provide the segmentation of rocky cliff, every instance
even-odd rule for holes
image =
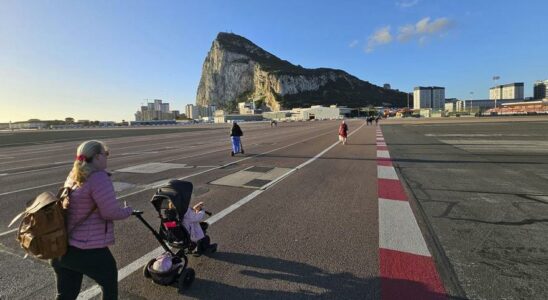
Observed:
[[[308,107],[312,105],[345,105],[349,107],[359,107],[385,105],[406,106],[406,93],[383,88],[361,80],[341,70],[324,68],[308,69],[294,65],[267,52],[245,38],[234,34],[226,33],[219,33],[212,46],[203,64],[201,79],[197,91],[197,105],[216,105],[219,109],[234,110],[238,102],[251,101],[264,105],[275,111],[297,107]]]

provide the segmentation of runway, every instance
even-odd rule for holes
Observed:
[[[381,121],[380,126],[365,126],[365,120],[347,120],[351,135],[347,146],[337,142],[338,121],[288,122],[273,128],[267,123],[242,124],[245,155],[230,156],[229,127],[224,125],[155,129],[134,129],[126,136],[118,130],[61,132],[27,141],[22,135],[0,140],[0,221],[1,299],[50,299],[56,294],[53,272],[46,262],[22,258],[24,254],[14,239],[14,229],[6,228],[11,218],[22,210],[25,203],[43,191],[57,191],[71,167],[77,145],[84,140],[99,138],[109,145],[111,155],[108,162],[119,200],[145,212],[144,217],[154,226],[158,225],[157,217],[149,201],[156,188],[175,178],[194,183],[193,203],[203,201],[213,214],[209,234],[220,250],[211,256],[190,257],[190,266],[196,270],[196,280],[188,291],[180,295],[175,286],[157,286],[142,276],[142,265],[161,251],[156,240],[135,217],[116,223],[116,243],[111,249],[118,263],[120,299],[160,299],[171,298],[194,299],[289,299],[318,298],[341,299],[391,299],[406,298],[439,299],[546,298],[548,289],[541,277],[548,271],[545,261],[548,245],[546,233],[548,161],[544,144],[548,137],[548,121],[543,119],[425,120]],[[97,298],[95,282],[85,279],[82,288],[82,299]]]

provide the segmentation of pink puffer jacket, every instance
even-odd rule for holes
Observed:
[[[97,171],[92,173],[83,185],[73,191],[70,197],[70,203],[67,216],[67,228],[70,233],[69,240],[69,245],[82,249],[87,249],[102,248],[114,244],[114,227],[113,220],[117,220],[124,219],[130,216],[132,212],[132,208],[128,207],[122,207],[116,198],[113,185],[106,171]],[[83,222],[74,228],[74,226],[83,220],[93,208],[96,203],[97,209]]]

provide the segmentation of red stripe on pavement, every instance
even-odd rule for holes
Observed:
[[[378,178],[378,196],[385,199],[398,200],[407,201],[407,197],[403,188],[399,180],[388,179],[384,179]]]
[[[385,249],[379,249],[380,268],[381,280],[381,300],[404,299],[447,299],[446,292],[440,279],[433,261],[431,257],[423,256]]]
[[[386,146],[381,146],[377,145],[377,150],[388,150],[388,147]]]
[[[391,159],[385,158],[377,158],[377,165],[386,166],[392,166],[392,162]]]

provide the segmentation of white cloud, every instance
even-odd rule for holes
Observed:
[[[400,42],[407,42],[411,40],[416,40],[421,46],[428,42],[433,36],[444,37],[454,24],[454,21],[446,17],[438,18],[432,21],[430,17],[426,17],[413,24],[408,24],[398,27],[397,35],[393,36],[390,31],[391,26],[387,26],[377,29],[373,34],[368,37],[367,44],[364,50],[368,53],[373,52],[378,46],[390,43],[396,38]],[[360,42],[357,40],[353,40],[349,45],[349,47],[353,48]]]
[[[450,19],[443,17],[444,18],[439,18],[431,22],[429,17],[425,17],[417,22],[416,24],[409,24],[399,27],[397,39],[402,42],[405,42],[415,37],[421,44],[425,41],[427,36],[439,34],[441,36],[443,35],[452,27],[453,23]]]
[[[355,39],[357,40],[352,40],[354,41],[350,42],[348,46],[351,48],[352,48],[356,47],[359,43],[359,40]]]
[[[407,41],[413,37],[414,34],[415,36],[415,26],[410,24],[399,28],[398,39],[398,40],[403,42]]]
[[[368,38],[368,42],[365,51],[368,52],[372,52],[376,46],[377,46],[389,43],[393,40],[392,36],[390,32],[390,26],[386,26],[379,29]]]
[[[398,7],[403,8],[403,9],[412,7],[418,4],[419,0],[409,0],[405,1],[400,1],[396,2],[396,4]]]

